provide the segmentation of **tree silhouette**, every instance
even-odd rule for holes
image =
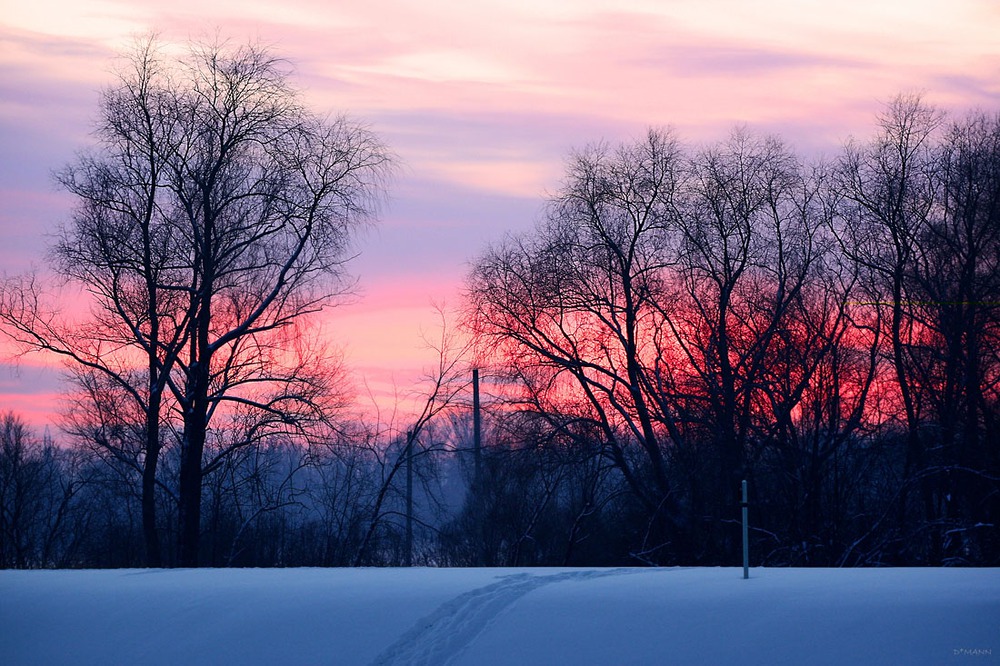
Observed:
[[[232,442],[230,449],[250,442],[266,428],[300,428],[322,417],[323,401],[332,381],[307,345],[297,345],[295,328],[304,318],[330,305],[350,286],[344,268],[355,232],[375,214],[392,163],[386,149],[372,132],[345,117],[321,118],[305,109],[291,84],[286,63],[255,44],[196,43],[174,58],[152,37],[124,57],[125,66],[117,84],[103,93],[96,149],[84,154],[57,177],[80,203],[53,250],[59,272],[83,285],[95,297],[96,315],[86,329],[63,331],[42,313],[31,289],[10,290],[3,316],[24,343],[56,351],[115,380],[140,406],[145,415],[144,499],[153,496],[164,390],[170,393],[180,420],[179,515],[179,562],[187,567],[197,564],[203,465],[210,422],[235,417],[249,436]],[[157,563],[154,517],[146,521],[150,563]],[[135,368],[142,368],[142,383],[136,381]]]

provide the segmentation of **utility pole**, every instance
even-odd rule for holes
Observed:
[[[481,415],[480,402],[479,379],[479,372],[478,368],[473,368],[473,417],[474,439],[474,489],[481,489],[482,475],[481,429]]]
[[[473,388],[473,399],[474,475],[467,503],[470,499],[478,525],[478,531],[483,530],[483,488],[484,490],[482,462],[481,411],[479,383],[479,369],[474,367],[472,372]],[[485,541],[481,538],[476,540],[478,553],[476,564],[480,566],[484,565],[486,561],[485,546]]]
[[[413,539],[413,457],[412,453],[413,439],[413,430],[407,431],[406,456],[406,523],[405,546],[405,567],[412,567]]]

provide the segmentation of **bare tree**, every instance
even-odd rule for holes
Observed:
[[[161,558],[156,522],[155,484],[160,453],[161,408],[164,389],[187,331],[169,316],[181,294],[171,288],[181,273],[176,258],[181,250],[161,208],[165,174],[162,147],[173,130],[174,120],[166,110],[165,69],[154,38],[143,39],[121,60],[115,85],[103,92],[95,135],[106,149],[99,154],[86,154],[56,175],[60,184],[78,198],[72,223],[63,229],[51,250],[56,269],[64,276],[80,284],[96,298],[93,321],[71,326],[43,300],[33,279],[7,284],[0,314],[6,325],[4,329],[26,348],[51,351],[69,360],[82,373],[97,373],[122,389],[124,399],[134,403],[143,415],[142,502],[147,564],[159,567]]]
[[[371,131],[345,117],[320,118],[305,109],[290,82],[287,65],[264,48],[213,43],[193,44],[182,57],[170,59],[151,40],[126,58],[129,65],[119,84],[104,93],[98,148],[66,169],[58,178],[81,201],[73,220],[53,250],[62,273],[92,292],[98,315],[84,333],[62,331],[42,311],[32,291],[14,289],[5,294],[4,320],[22,342],[69,356],[73,361],[108,374],[128,390],[146,414],[146,454],[151,463],[144,475],[144,492],[153,493],[163,390],[171,392],[181,423],[179,485],[179,562],[189,566],[197,564],[203,466],[207,436],[212,419],[240,410],[293,429],[319,419],[321,381],[306,371],[312,364],[285,357],[281,351],[294,324],[330,305],[350,286],[344,269],[356,231],[374,215],[392,165],[387,150]],[[136,386],[129,372],[137,366],[145,368],[145,386]],[[155,527],[147,527],[148,549],[156,553]]]
[[[736,492],[742,477],[783,492],[804,522],[790,531],[811,533],[819,519],[826,476],[869,423],[867,397],[880,369],[876,354],[883,330],[865,319],[871,309],[858,302],[858,263],[841,255],[833,224],[839,197],[831,194],[831,176],[825,168],[808,169],[778,138],[757,136],[740,127],[726,140],[689,153],[668,135],[652,131],[645,140],[613,150],[601,145],[573,156],[567,178],[536,231],[490,249],[476,264],[470,280],[470,322],[480,341],[488,343],[488,360],[512,383],[516,406],[547,418],[554,432],[588,422],[601,430],[604,449],[651,518],[635,554],[644,561],[665,557],[724,559],[735,552]]]
[[[44,441],[38,441],[20,417],[11,411],[0,416],[0,568],[31,568],[67,565],[75,544],[83,535],[73,533],[74,519],[85,510],[80,507],[80,496],[88,481],[81,472],[77,452],[62,450],[46,437]]]
[[[775,137],[759,137],[740,127],[727,140],[701,150],[693,158],[679,222],[681,241],[672,299],[660,298],[673,343],[685,362],[692,424],[708,438],[708,447],[702,447],[701,455],[709,454],[715,465],[715,483],[702,484],[692,475],[694,504],[706,506],[711,526],[734,516],[734,497],[742,478],[754,482],[751,463],[763,442],[778,440],[789,431],[792,415],[824,354],[828,352],[820,331],[808,329],[815,324],[805,304],[826,286],[818,279],[817,267],[830,248],[822,234],[825,213],[818,174],[808,174],[792,151]],[[711,550],[736,553],[732,530],[723,530]],[[709,496],[701,500],[698,485],[705,485]],[[824,304],[837,316],[837,303]]]
[[[916,389],[913,355],[915,337],[921,334],[912,316],[912,308],[917,301],[907,278],[912,274],[919,256],[919,248],[937,199],[941,182],[935,151],[935,134],[944,119],[941,113],[925,103],[919,95],[898,95],[878,118],[879,132],[867,143],[852,142],[847,145],[834,173],[839,197],[837,230],[844,253],[867,274],[868,302],[882,318],[888,352],[906,431],[906,450],[903,476],[909,480],[925,466],[925,448],[920,432],[923,393]],[[926,518],[932,511],[929,485],[922,483],[922,512]],[[899,499],[900,521],[905,524],[909,494],[903,491]]]
[[[375,491],[371,497],[366,528],[353,561],[353,566],[360,566],[369,560],[376,534],[390,516],[400,517],[401,480],[406,473],[407,464],[430,467],[432,457],[447,450],[446,443],[434,437],[434,427],[457,403],[461,394],[468,388],[472,376],[466,364],[470,344],[448,327],[445,312],[439,309],[441,324],[438,340],[426,340],[427,345],[437,353],[437,365],[426,373],[420,389],[412,394],[417,401],[414,412],[401,418],[396,412],[398,405],[394,407],[392,416],[384,423],[380,417],[376,422],[361,423],[361,432],[354,436],[356,446],[365,449],[365,456],[370,462],[369,473],[376,476]],[[394,509],[392,499],[397,498]]]
[[[940,183],[933,207],[917,239],[916,255],[906,276],[906,287],[911,299],[909,312],[915,331],[907,346],[912,390],[923,394],[924,418],[935,423],[925,464],[928,478],[922,483],[932,497],[928,518],[940,525],[940,544],[931,544],[936,562],[966,562],[970,551],[982,551],[986,540],[981,526],[995,522],[999,503],[990,501],[1000,467],[989,443],[996,426],[994,405],[998,404],[1000,371],[994,351],[1000,341],[1000,304],[995,296],[1000,292],[1000,117],[978,112],[948,124],[935,148],[936,172]]]
[[[653,337],[662,326],[652,302],[662,268],[671,261],[669,242],[675,216],[673,199],[683,166],[678,143],[669,132],[652,131],[642,140],[616,149],[600,144],[576,154],[569,161],[566,183],[552,201],[536,232],[490,249],[475,265],[469,282],[470,304],[469,323],[481,342],[492,350],[490,361],[502,363],[507,374],[528,389],[523,398],[543,411],[567,412],[598,425],[608,445],[607,450],[635,493],[651,512],[672,494],[663,449],[664,438],[680,434],[673,428],[674,416],[657,397],[658,378]],[[643,451],[650,475],[635,468],[626,450],[636,445]],[[673,512],[663,513],[671,521]]]

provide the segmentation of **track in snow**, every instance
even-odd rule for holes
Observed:
[[[417,622],[372,662],[372,666],[434,666],[450,663],[505,610],[526,594],[541,587],[559,582],[592,579],[647,570],[623,568],[621,569],[572,571],[549,575],[515,574],[502,577],[498,582],[465,593],[443,604],[437,609]]]

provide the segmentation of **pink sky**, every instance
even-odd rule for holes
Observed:
[[[737,123],[781,135],[805,154],[835,154],[844,138],[867,135],[881,103],[898,92],[925,91],[927,100],[946,109],[1000,108],[1000,6],[993,0],[766,0],[448,0],[417,3],[404,0],[286,1],[123,0],[79,1],[33,0],[6,5],[0,23],[0,266],[7,275],[44,265],[45,239],[68,214],[71,200],[54,189],[49,174],[86,145],[100,87],[110,82],[111,58],[137,34],[156,29],[173,41],[217,32],[236,40],[259,39],[293,62],[308,102],[317,112],[346,112],[373,125],[403,165],[380,226],[365,238],[355,268],[362,290],[356,303],[336,310],[327,328],[346,349],[349,364],[378,391],[390,391],[390,378],[405,388],[432,358],[422,344],[421,331],[433,331],[438,321],[433,303],[457,306],[467,263],[489,242],[531,226],[547,192],[557,190],[564,157],[571,148],[598,140],[625,141],[652,125],[670,125],[692,143],[721,138]],[[52,421],[60,383],[41,357],[22,360],[17,370],[4,357],[0,361],[0,408],[21,410],[37,425]]]

